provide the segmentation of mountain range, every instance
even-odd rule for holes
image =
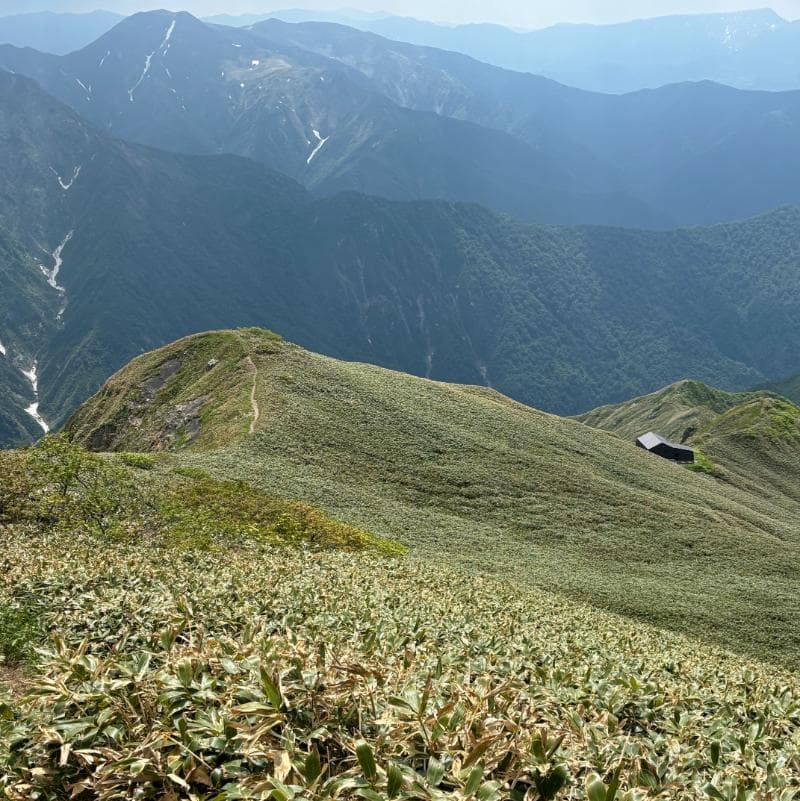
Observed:
[[[119,137],[169,150],[204,154],[230,152],[259,160],[324,195],[351,189],[398,200],[433,198],[474,202],[535,222],[655,228],[714,223],[753,215],[777,206],[800,202],[800,159],[795,143],[800,111],[800,92],[745,92],[709,83],[681,84],[616,97],[577,90],[540,77],[503,70],[454,53],[399,43],[347,27],[321,23],[289,24],[271,20],[242,30],[208,25],[186,14],[152,12],[129,17],[84,50],[62,57],[6,46],[0,48],[0,66],[34,79],[97,126]]]
[[[487,385],[541,408],[568,414],[624,398],[688,375],[736,389],[797,371],[798,320],[794,310],[800,252],[800,209],[787,208],[744,222],[664,233],[594,227],[564,228],[524,224],[474,205],[431,201],[397,202],[351,193],[318,199],[287,177],[238,156],[183,156],[112,140],[25,78],[0,72],[0,165],[9,189],[0,199],[3,224],[23,287],[9,298],[0,338],[17,373],[37,365],[42,415],[55,427],[114,370],[138,352],[199,329],[266,324],[307,347],[342,358],[370,361],[419,375]],[[20,429],[31,430],[24,408],[38,399],[29,391],[26,404],[4,409],[3,441],[18,441]],[[46,306],[27,301],[43,294]]]
[[[788,21],[767,8],[740,12],[665,16],[609,25],[561,24],[535,31],[518,31],[492,24],[445,25],[388,15],[365,18],[344,13],[330,15],[324,19],[369,31],[391,39],[459,52],[503,68],[541,75],[571,86],[604,93],[625,93],[689,81],[709,80],[742,89],[782,91],[800,88],[800,21]],[[269,15],[290,21],[302,21],[301,13],[275,12]],[[315,12],[308,20],[324,18],[324,12]]]
[[[789,22],[768,8],[729,13],[680,15],[637,20],[610,25],[562,24],[535,31],[520,31],[493,24],[446,25],[383,13],[291,9],[241,15],[220,14],[206,19],[215,24],[244,28],[271,18],[291,22],[331,22],[374,33],[389,39],[458,52],[500,67],[544,76],[565,84],[602,93],[623,93],[689,81],[709,80],[742,89],[778,91],[800,89],[800,22]],[[83,48],[122,20],[122,16],[105,12],[85,14],[30,13],[0,18],[0,42],[60,54]]]

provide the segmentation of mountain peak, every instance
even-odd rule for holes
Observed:
[[[213,331],[189,336],[137,358],[109,379],[101,391],[86,403],[67,424],[67,428],[77,439],[95,449],[110,450],[128,447],[152,451],[168,450],[191,446],[208,447],[224,442],[230,444],[259,429],[261,411],[255,394],[264,360],[279,358],[286,348],[281,337],[264,329],[249,328],[226,331]]]
[[[174,12],[162,9],[157,10],[139,12],[124,18],[99,39],[88,46],[84,50],[97,50],[114,43],[129,41],[133,38],[144,39],[153,46],[165,48],[170,44],[174,34],[179,31],[184,35],[188,31],[196,34],[211,33],[210,27],[187,11]]]

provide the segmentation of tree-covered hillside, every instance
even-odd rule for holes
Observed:
[[[0,156],[14,196],[26,202],[2,207],[2,222],[46,270],[33,271],[38,290],[64,309],[33,347],[10,338],[7,347],[38,359],[41,405],[46,421],[56,426],[112,372],[135,354],[200,329],[265,324],[298,344],[341,358],[368,361],[419,375],[491,386],[532,406],[571,414],[642,393],[689,375],[728,389],[746,388],[770,376],[794,373],[800,366],[794,343],[800,327],[793,300],[800,288],[800,210],[790,207],[741,223],[668,232],[531,226],[475,206],[440,202],[392,202],[353,193],[318,199],[287,178],[241,158],[181,156],[128,145],[104,137],[25,79],[0,73],[3,102],[0,124],[13,134]],[[57,287],[47,285],[58,262]],[[0,321],[0,329],[14,330],[10,318]]]
[[[789,378],[781,380],[768,382],[759,388],[765,390],[774,392],[787,398],[796,404],[800,404],[800,375],[796,375]]]

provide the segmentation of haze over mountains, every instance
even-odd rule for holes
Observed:
[[[288,22],[332,22],[374,33],[395,40],[458,52],[503,68],[541,75],[571,86],[599,92],[622,93],[687,81],[710,80],[743,89],[780,91],[800,88],[800,21],[787,21],[768,8],[730,13],[665,16],[610,25],[563,24],[525,33],[491,24],[446,25],[381,13],[291,9],[241,15],[218,14],[207,19],[215,24],[245,27],[273,17]],[[92,15],[24,14],[0,18],[0,41],[62,55],[86,46],[123,19],[118,15],[98,12]]]
[[[231,152],[259,160],[325,195],[348,189],[399,199],[437,198],[473,201],[530,221],[569,224],[591,223],[650,228],[713,223],[752,215],[781,205],[800,202],[800,155],[794,141],[800,113],[800,92],[772,93],[743,92],[707,83],[677,85],[618,97],[577,91],[539,77],[501,70],[456,54],[397,43],[345,27],[313,23],[293,25],[270,20],[242,30],[205,25],[189,15],[153,12],[130,17],[85,49],[61,58],[9,46],[0,48],[0,67],[35,78],[46,90],[113,135],[170,150],[195,153]]]
[[[710,80],[739,88],[776,91],[800,88],[800,22],[785,20],[770,9],[717,14],[676,15],[608,25],[562,24],[531,32],[517,32],[498,25],[484,24],[445,26],[417,20],[392,17],[362,18],[331,14],[330,21],[339,22],[393,39],[459,52],[499,67],[542,75],[569,85],[597,92],[622,93],[687,81]],[[278,13],[271,16],[298,22],[300,14]]]

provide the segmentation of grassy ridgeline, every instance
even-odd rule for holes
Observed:
[[[69,424],[82,441],[125,450],[185,445],[184,430],[171,427],[171,412],[197,398],[208,396],[197,412],[199,426],[189,447],[179,447],[178,461],[222,478],[236,478],[278,494],[311,502],[338,519],[409,545],[415,557],[447,571],[455,568],[577,597],[614,611],[791,666],[800,661],[800,532],[793,502],[778,487],[756,494],[743,487],[654,458],[611,434],[527,408],[489,390],[436,383],[366,365],[342,362],[318,356],[254,330],[195,336],[141,357],[119,373]],[[149,401],[142,393],[150,379],[176,360],[178,365],[202,362],[203,371],[178,368]],[[252,437],[253,401],[258,404],[259,418]],[[220,362],[209,370],[204,366],[217,355]],[[217,369],[227,378],[215,385]]]
[[[631,441],[647,431],[655,431],[668,438],[681,442],[687,441],[714,421],[719,415],[752,398],[771,395],[767,392],[735,393],[722,391],[698,381],[683,380],[648,395],[632,399],[622,403],[603,406],[575,418],[588,425],[615,433]]]

